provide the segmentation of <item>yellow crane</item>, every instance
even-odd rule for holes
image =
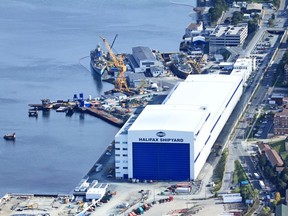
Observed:
[[[109,43],[104,37],[100,36],[100,37],[103,41],[115,66],[118,70],[118,75],[115,81],[115,88],[119,90],[119,91],[123,91],[124,90],[129,91],[129,90],[125,76],[125,73],[127,69],[125,64],[124,63],[122,55],[118,55],[118,57],[116,57]]]

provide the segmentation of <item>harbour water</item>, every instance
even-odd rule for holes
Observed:
[[[147,46],[163,51],[178,51],[180,41],[184,33],[185,28],[196,15],[192,13],[192,7],[174,4],[167,0],[143,0],[139,1],[97,0],[68,1],[64,0],[2,0],[0,6],[0,101],[0,136],[9,133],[15,132],[17,137],[15,142],[0,139],[0,195],[10,192],[29,193],[46,193],[51,192],[69,193],[96,161],[117,132],[117,128],[97,118],[87,115],[74,114],[71,118],[62,113],[57,113],[53,110],[47,113],[39,112],[38,118],[28,118],[28,103],[41,103],[40,99],[48,98],[52,100],[72,98],[75,93],[84,93],[84,97],[95,97],[112,88],[110,84],[98,82],[89,70],[89,58],[80,59],[88,55],[100,40],[98,36],[102,35],[110,41],[118,34],[114,47],[116,52],[126,52],[130,53],[133,46]],[[195,5],[195,1],[187,0],[181,0],[180,3]]]

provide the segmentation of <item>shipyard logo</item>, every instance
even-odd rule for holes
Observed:
[[[167,135],[163,132],[161,131],[159,132],[158,132],[155,134],[159,137],[163,137]]]

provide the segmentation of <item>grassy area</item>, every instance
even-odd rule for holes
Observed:
[[[286,151],[285,150],[285,140],[280,140],[282,141],[278,141],[271,143],[271,147],[277,151],[279,153]]]
[[[284,152],[280,153],[282,158],[284,159],[282,160],[288,161],[288,151],[286,152]]]
[[[234,163],[235,169],[234,167],[233,179],[233,183],[236,184],[240,183],[240,182],[248,179],[246,174],[243,168],[238,160],[237,159]]]
[[[228,149],[226,148],[223,152],[220,159],[213,172],[213,180],[215,183],[215,187],[213,188],[213,192],[219,191],[222,185],[222,181],[224,174],[226,161],[228,154]]]
[[[288,159],[288,151],[285,151],[285,140],[281,140],[276,142],[271,143],[271,145],[270,146],[280,154],[283,159],[283,160],[287,161]]]

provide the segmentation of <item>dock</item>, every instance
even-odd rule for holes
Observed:
[[[81,108],[82,112],[87,113],[91,115],[95,116],[112,124],[115,126],[120,127],[122,127],[126,121],[126,120],[118,118],[120,117],[115,117],[115,116],[109,113],[102,109],[95,107],[83,107]]]
[[[92,99],[90,95],[88,99],[83,99],[83,93],[79,93],[79,99],[75,93],[73,99],[64,100],[50,101],[50,99],[42,99],[42,104],[28,104],[29,108],[29,116],[34,116],[38,115],[38,111],[44,111],[52,109],[57,112],[61,112],[66,113],[66,116],[70,117],[76,112],[82,113],[86,113],[101,119],[108,123],[120,128],[124,125],[126,121],[130,118],[131,114],[136,108],[146,106],[148,102],[153,98],[152,93],[139,95],[139,92],[137,95],[136,89],[130,92],[133,96],[129,97],[123,93],[115,94],[103,95],[99,97]]]

